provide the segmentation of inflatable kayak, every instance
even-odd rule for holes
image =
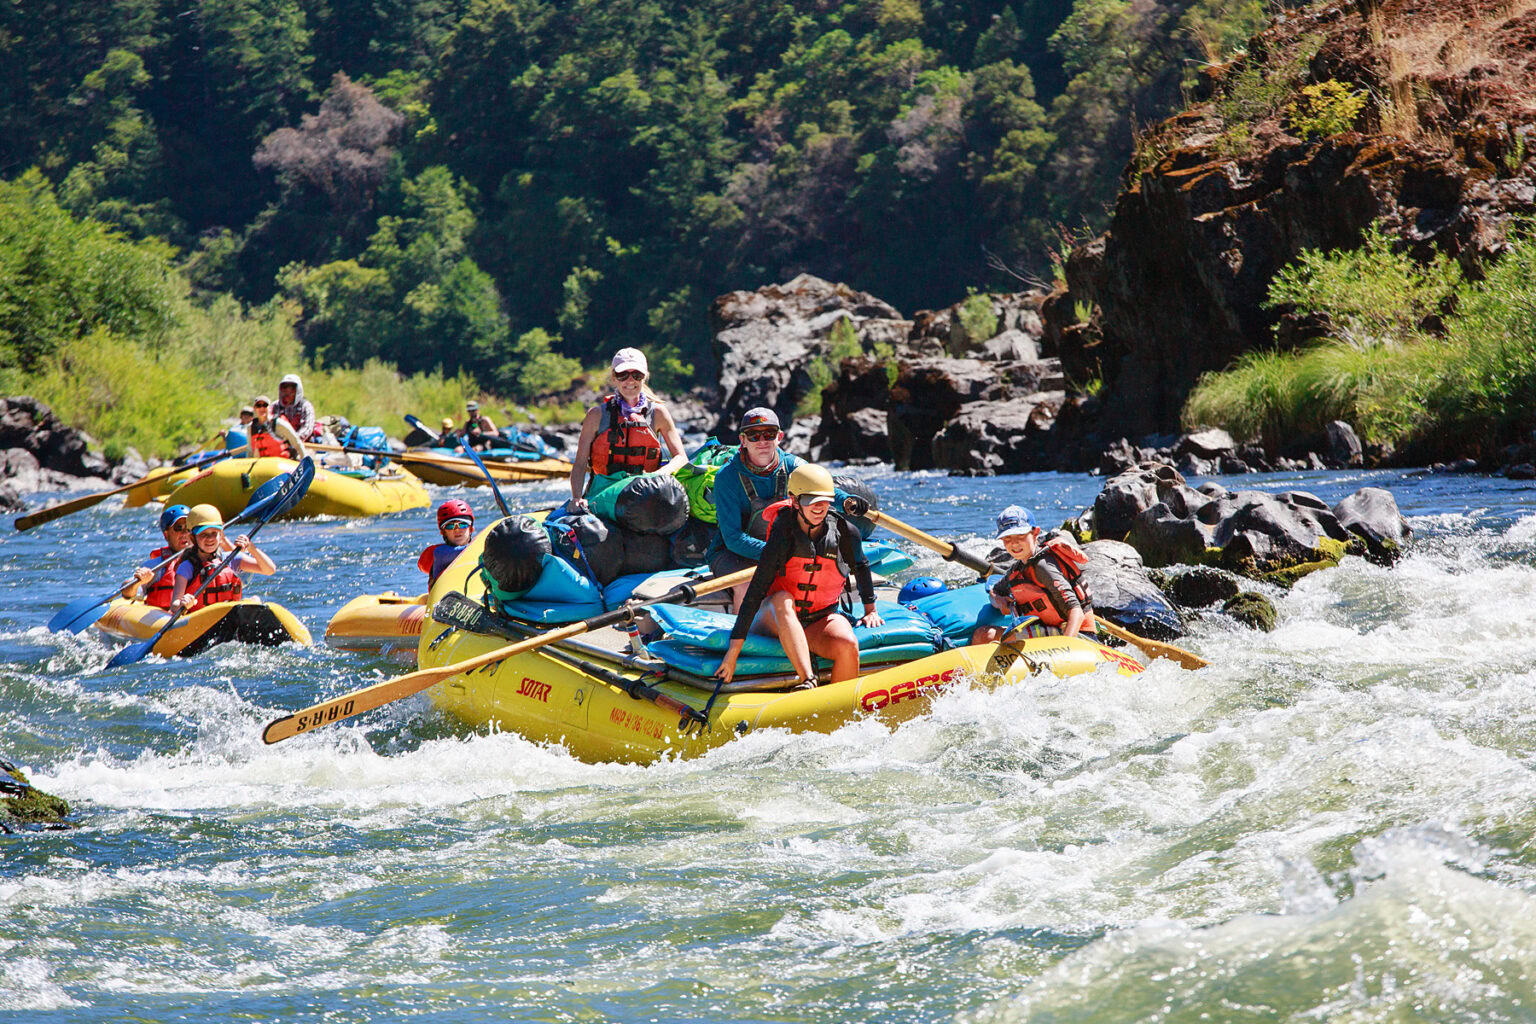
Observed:
[[[427,594],[408,596],[388,592],[358,596],[348,602],[331,619],[325,631],[325,642],[333,649],[376,655],[415,664],[416,650],[427,611]]]
[[[415,449],[407,453],[406,462],[412,472],[428,483],[443,486],[487,486],[485,476],[474,463],[458,449]],[[481,455],[487,469],[500,484],[568,478],[573,464],[557,458],[503,459]],[[412,455],[424,456],[417,460]]]
[[[272,646],[290,642],[307,646],[311,641],[309,630],[283,606],[252,598],[236,602],[224,602],[197,609],[180,617],[175,624],[154,646],[152,653],[166,657],[195,655],[218,643],[235,642]],[[134,641],[150,639],[163,627],[169,615],[166,610],[140,602],[118,598],[112,601],[106,614],[94,624],[101,631],[116,638]]]
[[[715,683],[710,677],[729,637],[730,615],[682,605],[656,605],[644,625],[661,627],[662,635],[645,643],[644,653],[628,650],[627,635],[609,627],[497,662],[466,675],[452,676],[426,691],[436,707],[472,726],[511,730],[535,741],[562,743],[583,760],[645,763],[667,756],[693,756],[752,730],[766,728],[827,732],[870,714],[893,723],[921,714],[932,694],[966,681],[989,687],[1017,683],[1043,670],[1061,676],[1103,669],[1130,676],[1143,670],[1139,661],[1089,639],[1047,636],[976,646],[951,647],[943,638],[972,629],[986,597],[965,591],[938,595],[933,616],[889,602],[880,605],[888,626],[860,633],[862,676],[797,692],[785,689],[795,681],[775,640],[752,637],[733,678],[710,707],[707,727],[684,727],[680,715],[632,692],[650,691],[700,712],[709,704]],[[417,656],[421,669],[449,666],[551,628],[551,617],[519,622],[480,608],[485,590],[478,574],[444,574],[428,597],[433,610],[423,624]],[[627,593],[650,585],[664,591],[679,580],[672,571],[647,581],[626,581]],[[485,535],[483,531],[460,558],[478,560]],[[532,609],[545,578],[517,604]],[[946,623],[939,610],[947,601],[951,620]],[[452,610],[468,608],[468,622]]]
[[[423,483],[410,472],[395,466],[375,471],[319,469],[307,493],[284,518],[298,518],[324,515],[343,516],[369,516],[426,507],[431,499]],[[252,491],[279,474],[292,471],[298,463],[286,458],[229,458],[200,471],[171,492],[174,501],[189,505],[208,503],[217,506],[227,519],[244,509]]]

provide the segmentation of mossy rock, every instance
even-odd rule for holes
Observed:
[[[1231,574],[1211,567],[1198,567],[1186,572],[1170,576],[1166,586],[1161,586],[1162,590],[1181,606],[1192,608],[1203,608],[1234,597],[1239,593],[1238,579]]]
[[[0,772],[21,785],[5,787],[4,794],[0,799],[0,811],[10,818],[22,824],[62,824],[69,813],[69,805],[62,799],[33,788],[26,776],[19,768],[0,759]],[[11,792],[18,788],[22,789],[20,793]]]
[[[1221,610],[1246,626],[1265,632],[1273,632],[1277,621],[1277,612],[1272,602],[1265,596],[1256,592],[1247,591],[1239,593],[1224,603]]]

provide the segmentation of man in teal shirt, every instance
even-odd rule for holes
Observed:
[[[710,568],[718,576],[755,566],[762,554],[767,534],[761,515],[763,507],[786,497],[788,476],[803,460],[779,448],[784,436],[777,414],[771,409],[760,407],[748,410],[738,426],[739,448],[734,458],[716,473],[713,492],[719,530],[708,552]],[[738,607],[747,587],[744,583],[732,589],[732,608]]]

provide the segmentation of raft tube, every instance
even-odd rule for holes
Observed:
[[[283,606],[250,598],[236,602],[223,602],[194,610],[180,617],[153,647],[152,652],[163,657],[196,655],[217,644],[235,642],[272,646],[290,642],[303,646],[311,644],[311,635],[305,626]],[[108,636],[133,641],[145,640],[155,635],[166,623],[170,612],[141,602],[118,598],[112,601],[106,614],[94,624]]]
[[[380,656],[411,664],[416,663],[416,650],[427,611],[427,597],[425,593],[414,596],[386,592],[356,597],[343,606],[328,623],[324,636],[327,645],[334,649]]]
[[[394,466],[361,477],[331,469],[318,469],[307,493],[283,518],[300,518],[324,515],[351,517],[376,515],[427,507],[432,499],[421,481],[410,472]],[[190,506],[205,502],[217,506],[226,519],[242,511],[254,490],[272,478],[297,468],[294,460],[276,457],[227,459],[201,471],[171,492],[171,500]]]
[[[443,486],[487,486],[486,478],[473,461],[463,456],[462,452],[448,449],[417,449],[407,454],[431,455],[433,462],[409,460],[405,463],[412,472],[428,483]],[[549,480],[568,477],[572,468],[572,464],[562,459],[542,458],[525,461],[499,461],[481,456],[488,470],[499,484]]]
[[[756,728],[827,732],[871,714],[891,724],[922,714],[930,698],[948,686],[970,683],[992,687],[1019,683],[1041,670],[1064,676],[1108,667],[1125,676],[1142,672],[1142,665],[1131,657],[1084,638],[1042,637],[1005,645],[989,644],[927,653],[893,665],[871,666],[860,678],[800,691],[774,692],[793,680],[783,676],[735,679],[711,705],[708,728],[681,729],[678,715],[630,694],[611,677],[641,681],[700,711],[709,701],[713,686],[708,678],[649,659],[639,659],[603,646],[614,642],[613,629],[593,635],[504,659],[466,675],[452,676],[426,691],[435,706],[473,727],[513,731],[534,741],[561,743],[582,760],[647,763],[669,756],[695,756]],[[421,668],[438,668],[483,654],[510,643],[508,638],[454,629],[427,615],[416,657]],[[603,663],[606,678],[561,660],[564,655]],[[478,574],[471,574],[462,586],[467,597],[478,602],[484,593]],[[441,578],[428,599],[434,604],[453,587]],[[478,559],[484,531],[459,558]],[[534,633],[549,627],[529,626]]]

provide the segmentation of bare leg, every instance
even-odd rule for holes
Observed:
[[[798,677],[802,679],[815,679],[816,675],[810,653],[805,629],[797,617],[791,596],[787,591],[776,591],[769,595],[763,606],[763,611],[772,616],[772,622],[780,642]]]
[[[970,645],[976,645],[998,641],[1004,635],[1004,631],[999,626],[979,626],[973,633],[970,640]]]
[[[842,615],[832,614],[803,628],[810,650],[833,661],[831,682],[839,682],[858,677],[860,662],[858,644],[850,622]]]

